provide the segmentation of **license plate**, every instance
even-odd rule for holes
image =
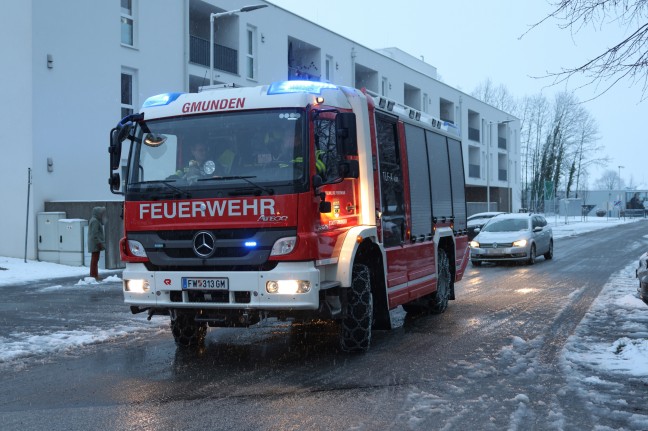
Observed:
[[[182,289],[190,289],[213,290],[228,290],[228,278],[182,278]]]

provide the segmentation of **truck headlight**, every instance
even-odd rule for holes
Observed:
[[[128,245],[130,253],[134,256],[139,257],[147,257],[144,247],[139,241],[132,240],[128,240]]]
[[[136,293],[144,293],[150,291],[150,286],[147,280],[135,279],[131,280],[125,280],[124,282],[125,290],[129,292]]]
[[[278,256],[288,254],[293,251],[296,243],[296,237],[285,237],[277,240],[274,244],[271,251],[271,256]]]
[[[469,245],[470,245],[471,248],[479,248],[480,245],[479,242],[472,240],[474,241],[471,241]]]
[[[309,281],[305,280],[278,280],[276,281],[273,280],[266,282],[266,292],[274,294],[290,294],[305,293],[309,292],[311,287]]]

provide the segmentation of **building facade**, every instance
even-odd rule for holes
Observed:
[[[7,23],[0,30],[2,86],[7,102],[0,107],[0,144],[5,156],[0,159],[0,177],[6,191],[2,204],[0,255],[35,259],[37,254],[36,214],[57,202],[104,202],[121,200],[108,191],[108,133],[121,117],[137,110],[148,96],[170,91],[194,91],[210,83],[210,53],[214,51],[212,82],[250,86],[290,79],[325,80],[341,85],[363,88],[458,125],[462,134],[469,214],[488,209],[516,212],[520,205],[520,120],[436,80],[436,68],[398,49],[370,49],[263,0],[266,7],[246,13],[224,14],[214,19],[214,46],[210,51],[210,14],[236,10],[248,5],[244,0],[111,0],[95,2],[80,0],[26,0],[5,4]]]

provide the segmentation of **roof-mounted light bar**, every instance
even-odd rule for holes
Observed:
[[[146,108],[158,106],[164,106],[176,100],[180,96],[186,93],[180,92],[175,92],[173,93],[165,93],[152,96],[147,99],[142,106],[142,108]]]
[[[306,81],[294,80],[292,81],[282,81],[271,84],[267,92],[268,95],[299,93],[307,93],[321,95],[323,89],[337,89],[338,87],[334,84],[315,81]]]

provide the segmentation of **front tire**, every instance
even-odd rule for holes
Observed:
[[[536,248],[535,244],[532,244],[530,250],[529,259],[528,257],[527,263],[528,265],[532,265],[535,263],[536,257]]]
[[[371,340],[371,330],[373,322],[373,299],[371,289],[370,269],[364,264],[355,264],[353,267],[352,280],[352,284],[347,293],[347,306],[346,315],[341,323],[340,344],[342,351],[351,353],[360,352],[365,352],[369,349]]]
[[[206,335],[207,328],[205,323],[199,323],[195,322],[194,318],[187,314],[179,313],[171,320],[171,329],[177,346],[182,348],[199,347],[203,345]]]

